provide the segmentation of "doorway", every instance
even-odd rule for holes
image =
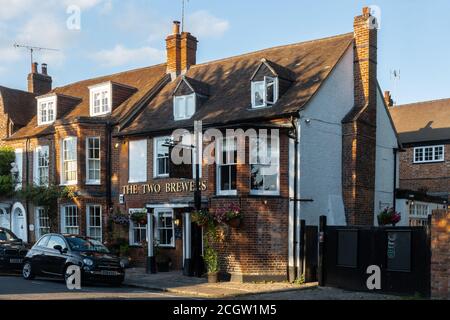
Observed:
[[[12,221],[11,230],[18,238],[24,240],[22,241],[27,242],[27,228],[26,215],[26,211],[22,204],[20,203],[15,203],[12,209]]]

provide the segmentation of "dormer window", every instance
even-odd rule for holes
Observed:
[[[99,116],[111,113],[112,107],[112,94],[111,83],[104,84],[95,86],[89,88],[90,90],[90,116]]]
[[[53,97],[38,99],[38,125],[45,125],[53,123],[55,121],[56,113],[56,97],[57,96]]]
[[[272,105],[276,103],[278,99],[278,78],[265,76],[263,81],[252,81],[252,85],[251,89],[252,93],[252,108],[258,108],[267,107]]]
[[[196,95],[194,92],[193,94],[181,96],[175,96],[174,99],[174,119],[177,120],[184,120],[189,119],[194,115],[196,107]]]

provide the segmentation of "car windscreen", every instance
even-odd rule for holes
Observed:
[[[0,242],[11,242],[19,240],[11,233],[4,230],[0,230]]]
[[[69,244],[70,248],[74,251],[86,252],[90,252],[109,253],[109,250],[99,241],[92,239],[87,239],[76,237],[67,237],[66,239]]]

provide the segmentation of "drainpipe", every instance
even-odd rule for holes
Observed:
[[[299,250],[298,245],[299,241],[298,226],[298,201],[299,203],[298,194],[298,161],[298,152],[299,140],[298,123],[298,119],[294,117],[291,117],[292,129],[295,135],[289,135],[289,138],[294,140],[294,152],[295,156],[294,161],[294,198],[290,200],[293,201],[293,246],[294,278],[298,279],[300,275],[298,262],[299,258]]]
[[[393,206],[395,212],[396,210],[396,202],[397,184],[397,155],[399,150],[398,148],[394,148],[393,150],[394,158],[394,170],[393,193]]]
[[[112,207],[112,181],[111,183],[112,176],[111,178],[112,170],[112,146],[111,148],[112,140],[112,124],[108,122],[105,129],[106,133],[107,146],[106,155],[106,159],[107,163],[106,168],[107,168],[106,177],[106,182],[107,206],[108,210],[106,211],[109,213]]]
[[[29,183],[29,156],[30,142],[30,138],[27,138],[26,143],[25,153],[26,155],[26,174],[25,187],[28,187]],[[29,242],[31,238],[31,234],[29,233],[30,215],[29,211],[30,209],[29,202],[27,198],[26,205],[26,214],[25,212],[26,218],[26,226],[25,224],[27,237],[27,242]]]

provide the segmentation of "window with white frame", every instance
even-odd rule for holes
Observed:
[[[145,224],[139,224],[135,223],[131,220],[130,219],[129,230],[129,237],[130,245],[134,245],[138,246],[142,245],[143,242],[147,241],[147,225]],[[142,212],[143,208],[138,208],[140,209],[129,209],[129,213],[130,215],[136,212]]]
[[[155,209],[156,222],[156,226],[155,231],[156,235],[155,236],[158,242],[158,246],[163,247],[174,247],[175,245],[174,219],[172,210],[160,209]]]
[[[218,152],[217,153],[217,193],[220,195],[236,195],[237,193],[236,185],[237,169],[237,145],[235,137],[229,137],[218,140],[217,147]]]
[[[87,217],[86,215],[87,223],[87,236],[102,242],[102,209],[101,205],[88,205],[87,208]]]
[[[50,219],[47,211],[43,208],[39,207],[40,208],[36,208],[35,214],[36,226],[35,230],[36,234],[36,239],[38,239],[44,235],[50,233]]]
[[[89,88],[90,90],[90,116],[98,116],[107,114],[111,113],[112,109],[112,94],[111,83],[104,84],[95,86]]]
[[[38,99],[38,125],[43,125],[50,124],[54,122],[56,117],[56,101],[57,101],[56,97],[52,97],[48,98]]]
[[[160,137],[154,139],[154,177],[169,177],[169,147],[165,146],[166,142],[171,137]]]
[[[49,181],[49,146],[40,146],[35,149],[35,161],[34,166],[35,170],[34,171],[35,181],[34,181],[36,185],[41,186],[48,185]]]
[[[429,214],[429,206],[425,204],[415,203],[410,206],[410,216],[417,218],[427,218]]]
[[[435,146],[430,146],[420,147],[414,148],[414,163],[425,163],[440,162],[444,161],[444,146],[442,145],[439,145]]]
[[[251,188],[251,194],[260,195],[279,195],[279,143],[278,139],[271,139],[269,136],[269,139],[264,138],[250,138],[250,150]]]
[[[129,183],[143,182],[147,182],[147,140],[146,139],[140,140],[129,141]]]
[[[87,153],[86,151],[87,156],[86,163],[87,169],[86,167],[87,172],[86,173],[87,178],[86,184],[100,184],[101,163],[100,160],[100,137],[90,137],[86,139],[86,147]]]
[[[174,119],[177,120],[182,120],[189,119],[194,115],[196,107],[196,96],[194,92],[193,94],[182,96],[175,96],[174,99]]]
[[[67,185],[76,184],[77,182],[77,137],[70,137],[62,140],[62,184]]]
[[[251,85],[252,103],[252,108],[258,108],[270,106],[276,103],[278,99],[278,78],[274,77],[264,77],[264,81],[252,81]]]
[[[73,205],[69,205],[67,206],[63,206],[62,209],[62,219],[61,217],[62,227],[63,233],[70,234],[79,234],[80,230],[79,221],[78,210],[77,206]]]

